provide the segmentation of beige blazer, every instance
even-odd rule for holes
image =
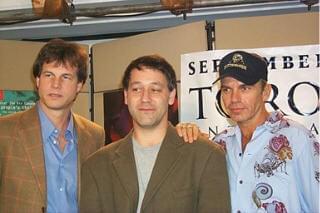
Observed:
[[[26,111],[7,116],[0,117],[0,213],[9,212],[7,213],[24,212],[32,213],[43,212],[46,208],[46,179],[44,157],[40,124],[36,106]],[[80,198],[80,165],[89,155],[104,145],[104,132],[103,128],[84,118],[73,113],[74,122],[78,137],[78,195]]]
[[[230,212],[230,201],[225,156],[221,148],[212,142],[201,139],[191,144],[186,143],[178,136],[174,127],[170,126],[159,151],[142,204],[141,212],[146,213],[184,213],[199,212],[197,213],[210,212]],[[137,176],[132,143],[132,132],[125,138],[117,142],[111,144],[103,148],[88,158],[88,160],[83,164],[81,181],[82,187],[80,202],[80,213],[102,212],[115,213],[136,213],[139,193]]]

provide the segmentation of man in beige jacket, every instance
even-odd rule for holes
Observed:
[[[100,148],[104,143],[104,130],[96,124],[82,117],[71,112],[71,107],[87,78],[87,67],[88,59],[86,51],[78,45],[55,39],[46,44],[40,51],[33,67],[33,71],[39,96],[39,100],[35,106],[29,110],[0,118],[0,212],[16,213],[30,212],[34,213],[47,212],[59,212],[78,213],[79,182],[80,165],[88,155]]]

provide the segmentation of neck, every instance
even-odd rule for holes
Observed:
[[[40,106],[41,108],[48,118],[59,131],[59,135],[58,135],[57,139],[59,142],[59,147],[61,151],[62,153],[67,143],[67,142],[65,138],[65,132],[67,128],[70,114],[70,109],[62,110],[56,110],[50,109],[45,106],[40,102]]]
[[[254,132],[258,126],[262,125],[267,119],[269,117],[269,113],[264,109],[256,118],[257,119],[252,119],[251,121],[242,123],[238,123],[241,133],[242,150],[244,153],[246,146],[250,141]]]
[[[40,102],[40,106],[43,111],[49,119],[58,130],[60,130],[60,133],[64,134],[68,124],[69,118],[71,111],[69,110],[53,110],[49,109],[41,104]]]
[[[148,147],[156,145],[162,142],[166,134],[168,126],[168,122],[165,123],[157,126],[158,127],[150,128],[146,128],[142,127],[137,124],[134,123],[133,126],[133,136],[135,139],[141,146]]]

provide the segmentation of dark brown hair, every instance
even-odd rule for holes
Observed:
[[[126,69],[124,75],[122,79],[122,85],[125,90],[127,90],[129,85],[130,76],[133,69],[141,70],[144,68],[148,68],[153,69],[157,71],[159,71],[163,74],[164,74],[168,82],[168,87],[169,91],[171,91],[176,88],[176,77],[175,72],[172,66],[162,57],[158,55],[146,55],[148,56],[143,56],[136,59],[131,62]]]
[[[33,75],[35,78],[40,76],[42,69],[43,64],[50,63],[54,62],[58,64],[69,65],[76,68],[77,72],[78,82],[83,82],[83,85],[87,78],[88,59],[88,55],[84,48],[75,43],[70,43],[65,41],[61,39],[52,39],[47,44],[42,47],[33,65]]]

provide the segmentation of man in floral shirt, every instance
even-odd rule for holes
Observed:
[[[279,112],[268,113],[264,104],[269,98],[271,87],[267,82],[267,63],[260,56],[242,51],[234,51],[222,58],[219,67],[219,77],[214,83],[221,81],[221,97],[228,115],[237,125],[225,130],[213,139],[225,148],[228,167],[228,172],[231,194],[232,212],[271,212],[282,213],[319,212],[319,143],[314,135],[302,125],[286,118]],[[181,124],[176,127],[181,136],[191,133],[190,128],[186,130],[189,125]],[[197,138],[198,130],[194,125],[192,138]]]

